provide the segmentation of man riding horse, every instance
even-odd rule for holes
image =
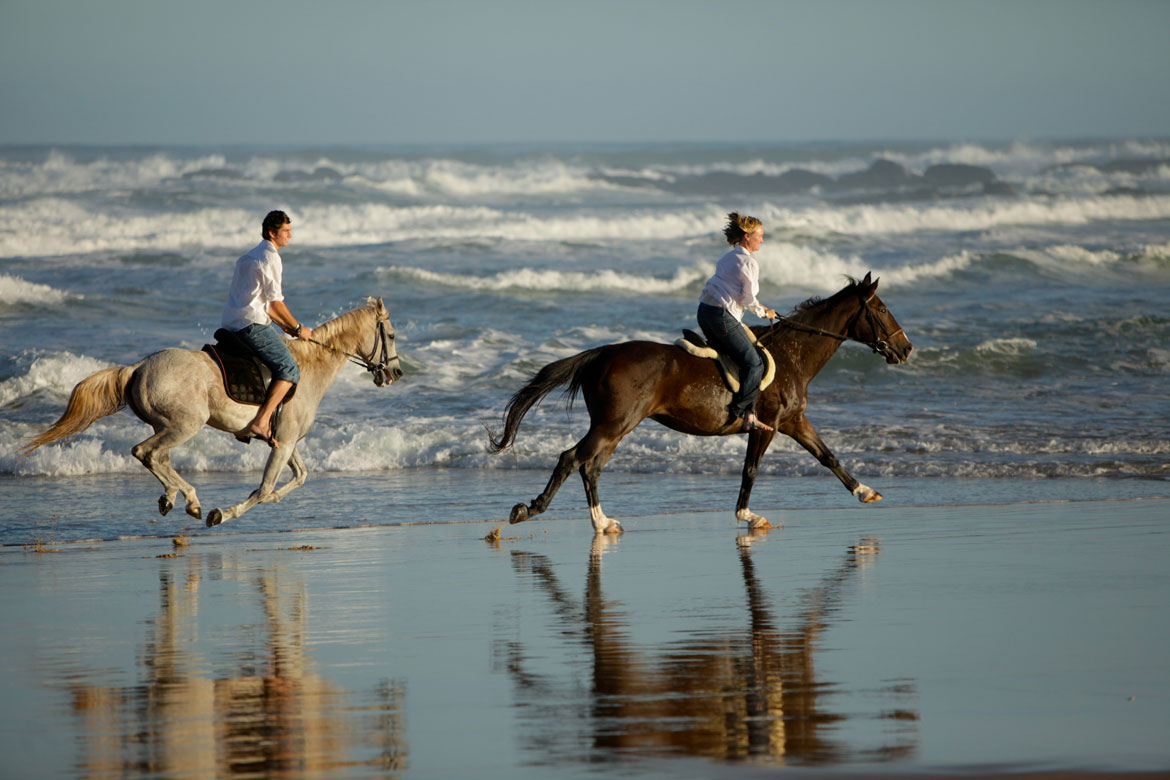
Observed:
[[[312,339],[313,331],[293,317],[284,301],[282,290],[282,261],[278,251],[290,243],[292,235],[290,219],[284,211],[274,210],[268,213],[262,223],[262,242],[237,260],[234,275],[222,316],[222,327],[236,334],[273,373],[265,400],[250,423],[237,436],[246,441],[248,437],[260,438],[273,447],[279,446],[272,434],[271,422],[274,412],[288,393],[300,381],[300,371],[276,325],[295,338]]]

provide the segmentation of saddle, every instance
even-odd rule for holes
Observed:
[[[217,344],[205,344],[201,349],[209,355],[219,368],[227,395],[237,403],[259,406],[265,399],[272,376],[270,371],[259,359],[249,346],[231,331],[220,327],[214,334]],[[282,404],[292,399],[297,389],[295,384],[283,399]]]
[[[699,357],[714,359],[729,390],[733,393],[737,392],[740,386],[738,365],[727,356],[716,351],[703,337],[691,330],[683,329],[683,338],[676,340],[675,345],[692,355]],[[768,350],[759,345],[754,333],[745,325],[744,327],[750,339],[764,358],[766,369],[759,388],[761,392],[771,384],[775,377],[776,368],[774,359]]]

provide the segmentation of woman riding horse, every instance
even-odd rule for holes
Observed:
[[[754,429],[772,431],[771,427],[759,421],[754,411],[760,384],[765,372],[765,364],[755,345],[742,324],[744,310],[750,310],[761,318],[776,319],[778,313],[757,301],[759,267],[752,254],[763,244],[763,226],[758,218],[730,212],[724,230],[726,241],[734,247],[718,261],[715,273],[707,282],[701,294],[697,315],[699,325],[710,343],[717,351],[730,357],[740,369],[740,387],[733,395],[729,409],[728,424],[734,424],[742,420],[739,431],[746,433]]]

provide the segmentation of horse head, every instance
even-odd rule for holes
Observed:
[[[389,319],[389,312],[381,297],[368,299],[368,303],[374,312],[375,326],[358,350],[358,355],[365,369],[371,373],[375,385],[379,387],[390,384],[403,376],[401,364],[395,345],[395,331]]]
[[[855,284],[860,306],[858,316],[854,318],[847,335],[870,346],[877,353],[883,356],[889,365],[905,363],[913,350],[913,346],[892,314],[876,294],[879,280],[871,277],[871,273],[867,273],[865,278]]]

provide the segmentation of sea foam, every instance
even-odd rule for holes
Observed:
[[[18,304],[59,304],[70,298],[84,298],[81,294],[70,293],[45,285],[26,281],[21,278],[0,273],[0,307]]]

